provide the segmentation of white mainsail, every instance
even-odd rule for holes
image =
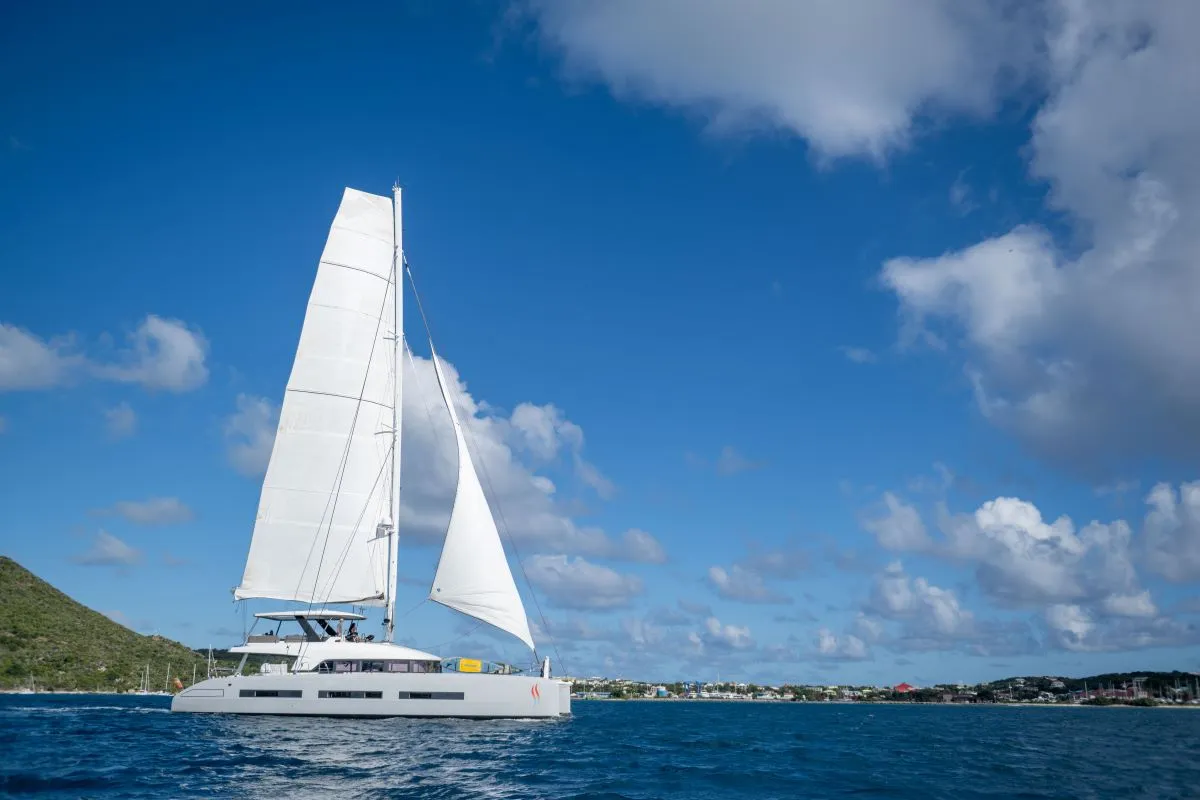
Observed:
[[[468,451],[461,423],[449,391],[438,356],[433,351],[432,358],[440,390],[449,412],[457,443],[458,467],[457,491],[444,544],[430,595],[432,600],[499,628],[517,637],[533,650],[534,645],[524,607],[508,564],[496,525]]]
[[[263,486],[251,545],[241,585],[235,591],[236,599],[267,598],[315,603],[384,604],[387,591],[387,538],[376,538],[376,525],[389,518],[394,390],[393,210],[392,199],[346,189],[322,254],[280,414],[280,421]]]

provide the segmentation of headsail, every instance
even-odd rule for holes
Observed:
[[[470,457],[461,424],[449,391],[438,356],[434,351],[432,357],[440,390],[449,412],[456,439],[459,464],[457,490],[446,536],[430,596],[432,600],[499,628],[517,637],[533,650],[534,645],[525,610],[507,561],[495,522]]]
[[[375,539],[377,524],[388,517],[394,364],[393,313],[393,200],[347,188],[327,239],[308,305],[298,348],[282,406],[279,425],[263,485],[251,545],[241,585],[234,591],[237,598],[267,598],[319,603],[383,604],[386,590],[387,539]]]

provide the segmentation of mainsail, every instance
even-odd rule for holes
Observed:
[[[393,208],[391,198],[346,189],[322,254],[280,414],[279,425],[263,485],[251,545],[241,585],[235,591],[236,598],[268,598],[315,603],[348,603],[382,605],[386,602],[387,538],[376,538],[377,524],[390,518],[389,504],[394,393]]]
[[[432,600],[499,628],[517,637],[533,650],[534,646],[525,610],[506,559],[499,533],[468,451],[461,423],[444,376],[440,360],[434,351],[432,358],[439,387],[448,410],[457,441],[458,471],[457,491],[444,544],[430,595]]]

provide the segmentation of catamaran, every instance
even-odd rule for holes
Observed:
[[[511,634],[533,651],[530,674],[509,665],[442,657],[394,642],[401,490],[403,359],[405,355],[403,279],[408,270],[403,251],[400,188],[390,198],[346,188],[317,268],[263,486],[243,577],[233,594],[237,600],[266,599],[295,603],[302,607],[254,614],[274,628],[230,649],[243,657],[234,675],[210,677],[174,695],[172,712],[383,717],[552,718],[570,714],[570,684],[551,677],[549,657],[538,665],[531,629],[495,521],[469,453],[463,427],[431,338],[429,343],[434,370],[457,442],[457,488],[429,599]],[[350,633],[365,616],[336,606],[371,606],[384,608],[382,640]],[[258,673],[244,674],[250,655],[265,657]]]

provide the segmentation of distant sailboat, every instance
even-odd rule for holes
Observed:
[[[469,659],[447,659],[393,643],[398,555],[404,341],[402,279],[407,270],[403,256],[400,189],[387,198],[346,188],[319,264],[284,399],[242,581],[235,591],[236,599],[264,598],[308,604],[306,609],[258,613],[255,618],[299,625],[295,635],[254,635],[230,651],[244,654],[236,675],[204,680],[174,695],[173,711],[346,716],[496,717],[555,717],[571,713],[569,684],[551,678],[548,657],[536,677]],[[468,450],[466,439],[440,360],[430,341],[434,372],[457,440],[457,487],[445,540],[428,598],[509,633],[534,651],[528,618],[507,561],[499,533]],[[329,609],[337,604],[384,607],[384,642],[342,633],[342,625],[365,619],[361,614]],[[281,664],[264,664],[260,675],[241,675],[249,654],[294,658],[291,671]]]

